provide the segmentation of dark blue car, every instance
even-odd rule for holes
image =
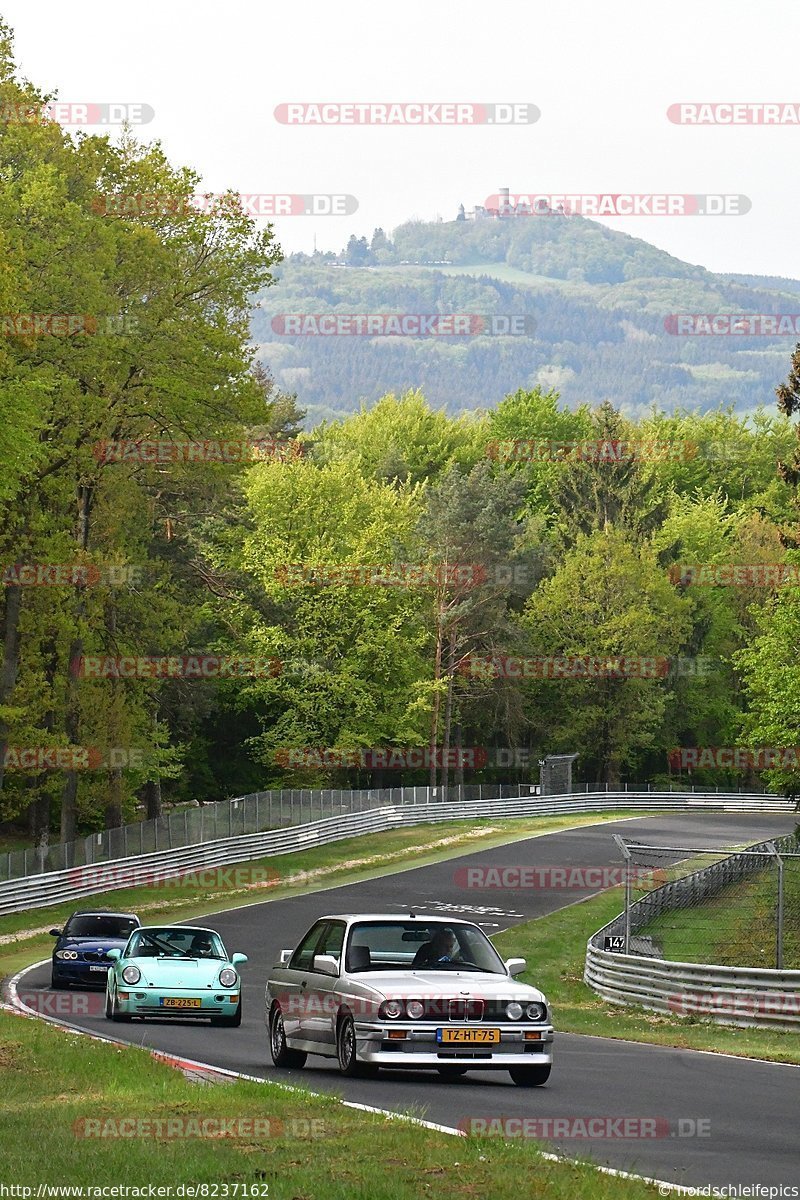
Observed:
[[[50,934],[57,938],[52,958],[51,988],[58,989],[75,985],[83,988],[97,986],[105,988],[107,972],[111,961],[106,956],[108,949],[123,950],[132,931],[140,926],[139,918],[134,914],[100,910],[76,912],[69,919],[63,930],[51,929]]]

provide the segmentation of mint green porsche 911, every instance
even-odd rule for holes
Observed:
[[[241,983],[237,967],[248,960],[246,954],[238,953],[229,956],[219,935],[213,930],[187,926],[138,927],[131,935],[124,950],[112,949],[106,955],[112,960],[107,977],[105,1015],[113,1021],[129,1021],[134,1017],[151,1017],[210,1018],[212,1025],[240,1026],[242,1012]]]

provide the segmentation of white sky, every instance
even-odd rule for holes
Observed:
[[[800,276],[800,240],[796,235],[800,126],[684,127],[669,123],[665,109],[676,101],[800,101],[797,54],[800,20],[796,0],[761,0],[758,5],[726,0],[675,0],[665,5],[646,0],[577,0],[541,5],[529,0],[413,0],[384,6],[374,0],[269,4],[252,0],[134,0],[83,0],[78,6],[54,0],[0,0],[0,12],[16,32],[17,57],[24,74],[67,101],[148,103],[156,110],[155,121],[138,129],[146,139],[159,138],[172,161],[198,168],[209,191],[350,193],[359,199],[359,211],[346,218],[277,218],[275,225],[283,250],[310,250],[315,232],[319,249],[339,249],[351,232],[369,235],[377,224],[389,230],[410,217],[453,219],[460,200],[469,208],[505,185],[515,192],[745,193],[753,202],[750,214],[736,217],[637,217],[606,222],[685,259],[717,270]],[[537,124],[513,127],[296,127],[277,124],[272,111],[282,101],[529,101],[543,112]]]

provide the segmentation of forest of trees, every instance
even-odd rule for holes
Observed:
[[[728,406],[704,413],[655,406],[632,421],[611,401],[566,404],[555,389],[531,385],[521,366],[515,383],[483,391],[480,410],[453,415],[399,379],[375,404],[357,407],[362,358],[352,363],[351,413],[303,428],[305,412],[257,361],[249,324],[254,296],[270,296],[280,253],[269,230],[259,233],[231,196],[201,210],[187,203],[198,177],[132,138],[69,137],[52,121],[19,119],[0,128],[0,310],[5,316],[0,351],[0,821],[24,825],[39,843],[157,813],[163,803],[215,800],[270,786],[336,786],[478,779],[538,779],[538,759],[546,753],[578,752],[577,777],[588,780],[687,781],[796,789],[800,773],[788,759],[764,769],[711,766],[688,773],[669,756],[676,747],[797,747],[800,743],[800,605],[798,531],[800,349],[773,374],[779,402],[745,420]],[[46,97],[16,77],[9,31],[0,29],[0,104],[5,112],[37,112]],[[562,679],[539,669],[508,671],[507,663],[550,663],[555,659],[606,664],[606,669]],[[427,747],[429,766],[394,770],[360,752]],[[159,195],[164,202],[111,217],[104,197]],[[484,756],[463,770],[450,762],[452,747],[480,747]],[[234,666],[208,676],[186,665],[214,659]],[[617,665],[623,660],[658,665],[637,673]]]
[[[557,387],[566,405],[599,404],[608,398],[627,415],[643,414],[653,402],[664,408],[707,409],[730,405],[742,413],[772,402],[774,384],[793,342],[785,335],[676,336],[664,322],[674,313],[794,313],[797,308],[797,281],[719,275],[680,260],[644,242],[580,217],[534,217],[470,222],[410,222],[388,235],[376,228],[371,239],[351,237],[342,254],[292,255],[279,267],[276,284],[263,295],[253,321],[253,337],[280,386],[297,393],[311,423],[343,416],[391,391],[421,389],[432,404],[453,414],[485,407],[517,387]],[[288,336],[272,325],[282,313],[463,313],[525,315],[536,321],[533,335],[453,337]]]

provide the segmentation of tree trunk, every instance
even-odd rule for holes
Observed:
[[[447,669],[447,690],[446,694],[442,754],[442,777],[443,799],[447,803],[450,773],[449,766],[449,757],[452,717],[455,656],[455,632],[451,631],[449,635]]]
[[[84,611],[83,585],[79,585],[75,615],[76,633],[70,646],[69,664],[64,725],[70,744],[77,745],[80,733],[80,722],[77,681],[73,672],[77,670],[78,660],[82,657],[84,649],[79,630]],[[75,769],[66,772],[61,799],[61,842],[73,841],[76,836],[77,823],[76,819],[77,805],[78,777]],[[81,485],[78,488],[78,514],[76,540],[79,549],[87,551],[89,542],[89,526],[93,494],[93,488]]]
[[[434,680],[435,688],[431,721],[431,731],[429,747],[430,757],[430,768],[429,785],[431,789],[436,787],[437,777],[436,754],[438,734],[440,699],[438,685],[441,677],[442,645],[441,605],[437,599],[436,618],[437,622],[434,673]]]
[[[143,798],[146,808],[146,820],[156,819],[161,816],[162,807],[161,783],[160,779],[155,779],[147,782],[142,790],[143,794]]]
[[[19,652],[20,644],[19,621],[21,606],[21,596],[22,588],[18,586],[7,586],[5,590],[3,647],[3,657],[0,666],[0,705],[6,704],[15,686],[19,667]],[[0,791],[3,785],[5,756],[7,747],[8,725],[0,720]]]

